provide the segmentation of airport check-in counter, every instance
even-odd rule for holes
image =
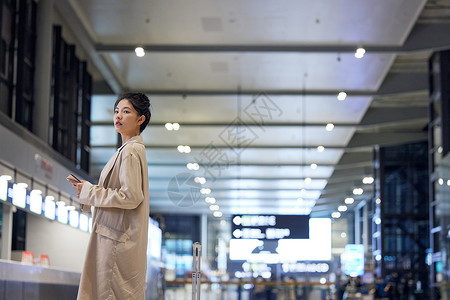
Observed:
[[[76,299],[81,273],[69,271],[50,267],[45,267],[29,265],[14,261],[0,260],[0,299],[12,299],[19,300],[40,299],[44,300],[63,299]]]

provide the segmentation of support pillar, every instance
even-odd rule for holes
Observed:
[[[44,141],[48,143],[49,141],[50,103],[50,96],[52,67],[53,23],[54,0],[41,0],[38,2],[37,13],[37,34],[36,47],[35,68],[39,73],[34,75],[34,99],[35,101],[33,109],[33,132]]]

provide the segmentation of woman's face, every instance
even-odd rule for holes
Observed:
[[[114,111],[114,120],[115,130],[119,133],[123,135],[130,136],[134,136],[139,134],[140,124],[142,124],[144,116],[139,116],[137,112],[134,108],[130,101],[126,99],[122,99],[117,105]]]

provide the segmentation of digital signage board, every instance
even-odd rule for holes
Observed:
[[[307,261],[327,261],[331,259],[331,219],[327,218],[309,218],[309,239],[303,239],[288,238],[278,239],[269,239],[243,238],[239,239],[235,238],[230,240],[229,260],[235,261],[264,262],[270,264],[284,262]]]
[[[348,244],[345,246],[345,250],[341,257],[342,266],[346,275],[353,277],[362,276],[364,273],[364,245],[360,244]]]
[[[309,239],[309,215],[232,215],[232,234],[234,239],[249,239],[268,240],[291,239]]]

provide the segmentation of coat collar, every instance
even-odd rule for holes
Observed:
[[[136,142],[142,144],[143,144],[143,139],[141,135],[136,135],[138,136],[135,136],[126,141],[122,146],[118,148],[118,151],[122,150],[124,146],[125,147],[128,144]]]

